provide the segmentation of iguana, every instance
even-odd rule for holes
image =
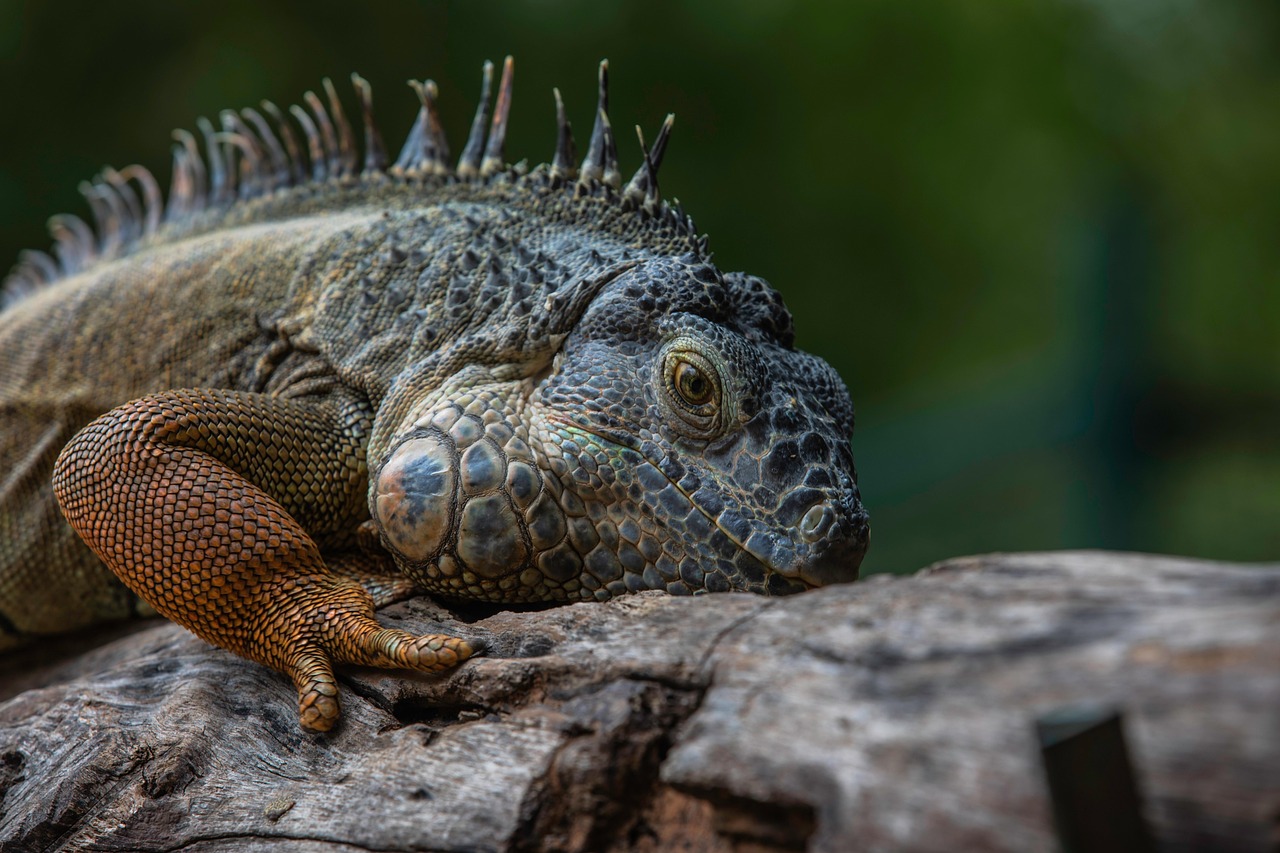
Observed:
[[[137,165],[83,186],[97,227],[65,215],[50,220],[55,254],[25,253],[5,284],[0,326],[0,631],[6,644],[131,615],[148,605],[206,640],[287,674],[297,687],[302,727],[327,731],[340,716],[333,662],[430,670],[449,668],[481,650],[478,640],[410,634],[380,626],[374,608],[415,593],[500,602],[599,600],[634,590],[788,592],[855,578],[870,535],[849,445],[854,411],[844,384],[828,364],[793,348],[792,318],[776,292],[760,277],[719,270],[689,216],[660,197],[657,178],[673,122],[668,115],[631,180],[623,183],[607,108],[607,63],[601,63],[595,124],[580,166],[561,96],[554,91],[558,134],[552,161],[532,169],[503,160],[514,68],[507,58],[490,117],[493,66],[485,63],[481,97],[467,142],[453,167],[432,81],[412,82],[421,106],[397,160],[388,165],[366,81],[353,74],[363,116],[363,160],[333,84],[290,109],[296,126],[274,105],[221,114],[221,130],[200,119],[204,151],[191,133],[175,131],[173,178],[166,202],[152,174]]]

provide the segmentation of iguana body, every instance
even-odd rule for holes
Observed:
[[[115,173],[88,193],[100,218],[97,235],[70,218],[55,223],[60,263],[31,254],[10,280],[9,293],[33,291],[0,313],[0,632],[12,641],[130,615],[142,600],[206,639],[289,674],[298,686],[303,726],[327,730],[338,715],[333,660],[438,670],[468,657],[477,647],[458,638],[413,636],[378,626],[372,608],[416,591],[495,601],[604,599],[630,590],[787,592],[856,576],[868,533],[848,444],[853,409],[840,379],[825,363],[792,349],[790,315],[763,280],[717,270],[690,220],[658,199],[656,177],[670,121],[627,186],[619,179],[602,66],[600,108],[586,159],[576,169],[562,106],[555,161],[528,173],[501,162],[512,78],[509,59],[486,142],[488,87],[457,168],[450,167],[430,84],[417,87],[424,107],[397,163],[386,170],[363,81],[367,158],[358,170],[352,135],[332,90],[329,111],[310,95],[311,113],[295,110],[311,155],[304,158],[294,133],[253,113],[228,114],[201,156],[188,135],[176,152],[174,185],[162,225],[154,182],[135,168],[143,200]]]

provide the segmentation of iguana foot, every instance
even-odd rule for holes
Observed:
[[[289,676],[297,689],[300,724],[303,728],[321,733],[330,730],[340,717],[339,692],[333,668],[333,662],[431,672],[447,670],[485,649],[483,640],[467,640],[446,635],[417,635],[381,626],[373,617],[374,599],[363,584],[347,578],[332,578],[333,583],[307,589],[291,588],[288,605],[272,614],[268,623],[261,626],[259,637],[265,644],[264,661]]]

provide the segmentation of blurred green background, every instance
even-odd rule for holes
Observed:
[[[561,86],[582,144],[592,117],[595,62],[610,58],[614,125],[655,131],[667,110],[679,115],[662,182],[709,232],[719,265],[763,275],[782,291],[797,318],[800,345],[829,359],[844,376],[859,410],[854,449],[876,535],[865,569],[903,573],[948,556],[994,550],[1105,547],[1245,560],[1280,558],[1280,3],[1233,0],[914,0],[647,2],[276,2],[61,4],[0,3],[0,59],[6,99],[0,145],[0,259],[49,243],[42,224],[55,211],[87,212],[75,186],[106,164],[143,163],[168,180],[168,131],[225,108],[294,100],[324,77],[359,71],[374,83],[382,130],[397,147],[417,108],[405,78],[434,77],[455,150],[470,122],[482,59],[517,56],[510,157],[546,160],[555,142],[551,86]],[[621,135],[624,166],[639,162],[629,133]]]

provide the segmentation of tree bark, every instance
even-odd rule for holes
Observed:
[[[175,626],[159,623],[62,662],[37,664],[32,650],[0,679],[0,828],[1,850],[600,851],[954,850],[1049,851],[1059,846],[1035,722],[1045,712],[1086,702],[1120,710],[1145,823],[1160,850],[1280,850],[1280,566],[1244,566],[1127,554],[1063,552],[983,556],[948,561],[906,578],[882,577],[779,599],[727,594],[681,598],[652,593],[530,612],[451,611],[423,599],[382,610],[382,621],[412,630],[487,637],[490,651],[445,677],[355,669],[343,671],[343,723],[329,736],[307,735],[297,725],[292,688],[283,677],[203,643]]]

